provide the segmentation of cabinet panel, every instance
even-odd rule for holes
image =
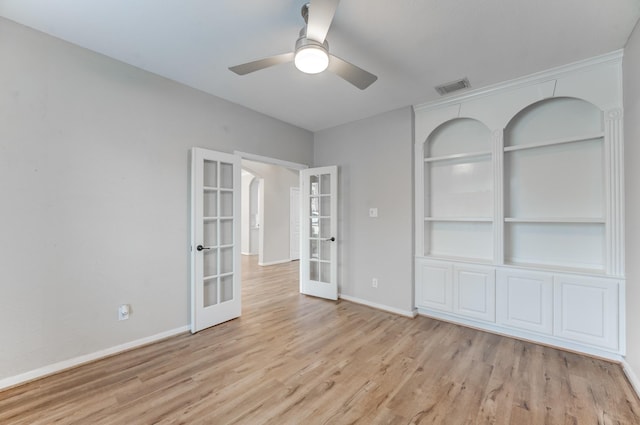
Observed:
[[[491,322],[495,322],[495,269],[488,267],[465,265],[454,265],[453,272],[453,311],[458,314]]]
[[[496,279],[497,289],[496,305],[498,322],[511,327],[547,334],[552,334],[553,303],[552,274],[540,273],[517,270],[498,270]]]
[[[453,268],[451,264],[445,262],[418,260],[416,262],[416,277],[418,284],[418,290],[416,296],[416,304],[420,307],[425,307],[445,311],[452,311],[452,272]]]
[[[619,282],[606,279],[597,279],[580,276],[556,275],[554,279],[554,302],[555,306],[554,329],[554,334],[560,337],[617,350],[619,329],[618,325],[619,287]]]

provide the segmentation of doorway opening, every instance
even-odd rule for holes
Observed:
[[[299,260],[300,244],[300,203],[299,199],[300,171],[307,166],[248,154],[240,153],[242,169],[241,186],[241,254],[254,257],[252,261],[243,261],[243,265],[257,268]]]

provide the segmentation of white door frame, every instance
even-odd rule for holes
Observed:
[[[300,244],[301,240],[300,213],[301,206],[300,199],[300,187],[290,187],[290,261],[297,260],[300,258]]]

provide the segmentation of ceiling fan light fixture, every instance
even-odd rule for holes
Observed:
[[[307,46],[298,50],[295,55],[294,62],[297,69],[308,74],[316,74],[322,72],[327,69],[329,62],[329,57],[327,53],[324,49],[314,46]]]
[[[294,61],[296,68],[302,72],[310,74],[316,74],[325,71],[329,65],[328,42],[321,43],[310,39],[308,39],[304,36],[302,36],[296,41]]]

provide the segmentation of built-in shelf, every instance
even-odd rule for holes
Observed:
[[[533,218],[523,218],[507,217],[503,220],[508,223],[555,223],[566,224],[577,223],[604,224],[606,219],[602,218],[574,217],[555,217]]]
[[[619,357],[625,350],[624,308],[625,304],[623,186],[624,171],[622,105],[618,88],[622,57],[616,64],[597,64],[587,72],[572,70],[517,86],[509,85],[475,97],[463,97],[415,109],[415,292],[415,307],[423,314],[484,329],[602,356]]]
[[[437,253],[416,257],[431,260],[448,261],[466,263],[472,264],[489,265],[494,265],[493,260],[484,258],[472,257],[463,257],[448,255],[439,255]]]
[[[424,158],[424,162],[432,162],[452,160],[463,159],[467,159],[477,157],[490,156],[492,151],[480,151],[482,152],[477,152],[463,153],[447,155],[432,157],[428,157]]]
[[[489,217],[425,217],[424,220],[432,222],[436,221],[443,222],[491,222],[494,220]]]
[[[601,268],[572,267],[569,266],[539,263],[526,263],[506,260],[504,265],[513,268],[542,271],[555,272],[561,272],[574,274],[595,275],[606,275],[605,271]]]
[[[555,139],[544,141],[532,143],[523,144],[519,145],[505,146],[503,151],[507,152],[528,149],[557,145],[571,143],[580,142],[602,138],[604,137],[604,132],[598,132],[576,137],[570,137]]]

